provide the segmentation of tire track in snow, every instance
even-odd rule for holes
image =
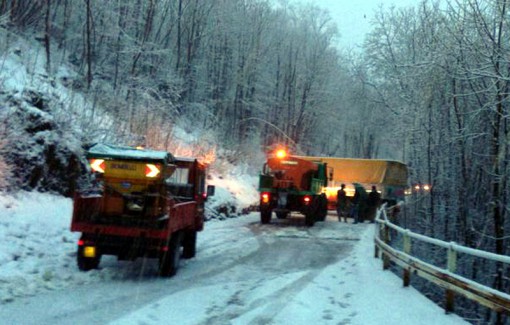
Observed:
[[[338,238],[321,238],[307,228],[288,227],[280,225],[265,225],[251,224],[252,231],[257,234],[257,238],[260,248],[243,259],[245,267],[252,267],[258,271],[251,273],[259,276],[250,280],[246,280],[236,286],[245,286],[251,284],[249,289],[240,289],[234,292],[228,302],[221,311],[214,313],[200,324],[225,324],[255,311],[257,315],[247,323],[252,324],[268,324],[291,300],[317,277],[325,266],[335,263],[341,258],[347,256],[352,245]],[[292,273],[298,277],[277,290],[271,290],[250,300],[249,297],[253,290],[264,285],[264,282],[270,282],[276,278],[287,275]],[[283,229],[283,233],[278,233]]]

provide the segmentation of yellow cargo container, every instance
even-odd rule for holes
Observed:
[[[404,199],[405,191],[408,186],[408,170],[407,165],[401,162],[392,160],[374,159],[343,158],[335,157],[322,157],[300,156],[303,159],[327,164],[329,176],[328,186],[324,190],[328,198],[329,207],[336,205],[336,200],[337,192],[341,184],[345,184],[347,196],[354,196],[354,183],[359,183],[369,192],[374,184],[381,194],[382,199],[392,204]]]

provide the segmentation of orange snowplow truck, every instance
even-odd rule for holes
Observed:
[[[75,193],[71,231],[82,233],[78,242],[77,263],[80,270],[85,271],[99,267],[101,255],[115,255],[120,260],[133,260],[139,257],[159,258],[159,275],[172,277],[177,271],[182,250],[182,258],[191,258],[195,256],[196,248],[197,232],[203,230],[204,218],[204,202],[207,197],[214,194],[214,186],[208,186],[205,193],[206,166],[194,159],[177,158],[166,152],[138,149],[130,147],[96,144],[89,149],[87,155],[95,180],[95,185],[92,189]]]
[[[280,150],[270,154],[259,177],[260,209],[261,223],[266,224],[270,222],[273,212],[275,212],[277,219],[285,219],[291,211],[299,212],[305,216],[305,224],[312,227],[316,221],[324,221],[327,214],[327,200],[326,196],[323,192],[323,188],[327,185],[327,164],[309,161],[300,157],[287,155],[286,151]]]

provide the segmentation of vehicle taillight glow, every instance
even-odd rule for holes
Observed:
[[[305,196],[303,199],[305,204],[309,204],[311,200],[311,197],[309,196]]]
[[[104,160],[102,159],[91,159],[90,161],[90,165],[91,169],[95,172],[104,173],[105,171],[106,165]]]
[[[270,197],[269,193],[262,193],[261,197],[262,201],[262,203],[269,203],[269,199]]]
[[[157,177],[160,173],[160,169],[158,165],[150,164],[146,164],[146,166],[145,173],[146,177],[153,178]]]

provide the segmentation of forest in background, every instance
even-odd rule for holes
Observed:
[[[421,233],[468,246],[507,255],[510,254],[510,192],[510,131],[509,127],[510,63],[510,2],[506,0],[468,1],[424,1],[413,8],[397,8],[378,12],[375,17],[374,28],[365,41],[365,59],[370,68],[371,88],[378,93],[381,106],[397,115],[396,125],[405,141],[405,160],[411,169],[413,182],[432,185],[429,193],[415,192],[404,221],[405,226],[419,229]],[[497,263],[486,263],[478,259],[462,256],[460,272],[504,292],[510,292],[510,268]],[[490,320],[492,316],[476,307],[467,307],[468,318],[483,323]],[[428,256],[434,260],[429,248],[423,248]],[[437,263],[445,263],[436,256]]]
[[[223,1],[189,0],[165,1],[121,1],[67,0],[19,1],[1,0],[0,13],[4,18],[5,24],[23,32],[30,32],[45,46],[48,73],[53,74],[61,64],[72,64],[82,77],[74,82],[73,87],[88,93],[91,100],[118,120],[113,131],[117,134],[138,135],[138,141],[152,147],[165,147],[166,137],[174,123],[211,131],[227,147],[248,156],[253,152],[261,152],[261,147],[283,142],[301,154],[318,154],[360,156],[373,157],[380,149],[372,131],[361,127],[359,117],[366,121],[384,119],[385,114],[373,115],[376,106],[361,95],[364,91],[361,80],[350,77],[352,64],[335,48],[336,27],[326,11],[313,5],[289,5],[284,2],[227,0]]]
[[[228,159],[234,162],[255,160],[258,154],[275,143],[284,143],[300,154],[348,157],[397,159],[409,164],[411,184],[431,184],[430,192],[414,191],[401,221],[405,226],[430,236],[501,254],[510,254],[510,152],[509,114],[510,74],[510,21],[509,0],[423,1],[412,7],[402,8],[381,7],[374,15],[371,30],[360,52],[337,48],[338,32],[327,11],[312,4],[290,4],[284,1],[254,0],[134,0],[130,1],[70,0],[46,0],[42,1],[0,0],[1,54],[12,51],[20,37],[36,40],[43,49],[48,79],[57,78],[62,65],[70,66],[78,74],[62,81],[73,91],[85,95],[91,105],[79,112],[72,100],[61,105],[62,116],[73,116],[72,120],[60,119],[61,124],[72,124],[86,131],[75,135],[79,143],[103,140],[148,146],[172,151],[174,129],[176,125],[187,131],[201,130],[201,139],[193,155],[209,155],[218,145],[229,150]],[[461,257],[459,272],[504,292],[510,292],[510,267]],[[3,131],[8,134],[2,144],[6,164],[12,167],[14,182],[21,187],[41,188],[45,170],[34,173],[16,168],[13,157],[28,147],[19,145],[12,118]],[[467,317],[483,322],[494,316],[465,302]],[[420,253],[433,262],[439,255],[421,246]],[[32,156],[26,164],[35,164]],[[434,289],[425,288],[434,297]]]

